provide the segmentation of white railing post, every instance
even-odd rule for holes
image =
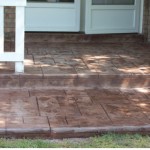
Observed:
[[[15,72],[18,73],[23,73],[24,71],[24,47],[25,37],[24,39],[25,31],[25,22],[24,20],[25,16],[25,12],[26,0],[0,0],[0,61],[4,61],[15,62]],[[6,6],[15,6],[16,8],[16,12],[15,29],[15,52],[4,52],[4,7]]]
[[[24,11],[24,7],[16,7],[16,27],[15,38],[16,36],[15,41],[15,50],[17,54],[19,54],[23,59],[24,57],[24,39],[25,41],[24,34],[24,17],[21,17],[25,15]],[[16,62],[15,64],[15,68],[16,72],[24,72],[24,63],[23,61],[21,62]]]

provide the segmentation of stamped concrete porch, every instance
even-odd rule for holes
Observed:
[[[121,133],[139,133],[150,134],[150,89],[124,90],[97,89],[79,90],[50,90],[44,90],[38,89],[26,90],[24,89],[12,90],[0,90],[0,132],[1,136],[10,137],[30,137],[37,138],[35,137],[55,138],[82,137],[86,137],[98,135],[104,133],[110,132]]]
[[[143,38],[138,35],[99,35],[93,36],[75,35],[69,34],[65,35],[61,34],[31,33],[26,33],[25,55],[25,74],[14,74],[14,64],[10,63],[1,63],[0,68],[0,132],[3,136],[28,137],[35,137],[35,136],[56,138],[71,137],[85,137],[100,134],[106,132],[141,132],[149,134],[150,132],[150,75],[150,45],[143,43]],[[13,51],[13,39],[6,41],[5,48]]]
[[[16,88],[24,87],[31,88],[62,87],[97,87],[108,88],[112,87],[121,88],[150,87],[150,80],[149,76],[150,70],[150,45],[143,43],[143,39],[138,35],[97,35],[93,36],[74,34],[61,34],[31,33],[27,33],[26,35],[25,54],[25,73],[20,75],[14,73],[14,64],[10,63],[2,64],[0,66],[0,76],[1,80],[0,87],[3,88],[11,87]],[[6,41],[5,48],[6,51],[10,50],[13,51],[13,39],[9,39],[9,41]]]

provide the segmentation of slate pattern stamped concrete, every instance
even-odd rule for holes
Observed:
[[[35,136],[53,138],[76,137],[86,137],[99,134],[103,132],[143,132],[150,133],[150,58],[150,45],[141,42],[137,39],[135,40],[131,37],[126,35],[127,38],[121,42],[121,38],[104,37],[100,40],[96,36],[92,37],[88,36],[84,37],[78,35],[78,37],[69,35],[62,38],[62,35],[54,37],[49,34],[36,33],[32,34],[27,34],[25,46],[25,74],[14,74],[14,63],[0,63],[0,135],[10,137],[37,137]],[[11,44],[7,45],[8,49]]]
[[[16,135],[25,136],[28,134],[32,135],[36,135],[41,134],[46,136],[51,137],[59,135],[60,137],[67,136],[68,132],[74,134],[76,133],[72,133],[74,128],[81,129],[81,130],[87,127],[94,128],[98,127],[133,126],[149,125],[150,123],[149,113],[150,105],[150,100],[148,96],[150,92],[147,88],[145,93],[137,90],[132,90],[128,91],[124,90],[99,89],[80,90],[30,90],[9,90],[0,90],[0,101],[1,105],[0,110],[0,123],[1,135],[4,131],[7,136]],[[132,101],[137,98],[139,100]]]
[[[118,74],[147,74],[150,72],[149,63],[149,47],[143,44],[125,44],[97,44],[85,43],[87,44],[81,43],[75,44],[71,43],[67,43],[66,47],[66,43],[62,43],[56,44],[52,43],[52,44],[46,46],[47,52],[45,55],[41,55],[40,50],[39,52],[37,47],[37,49],[36,54],[33,48],[32,50],[32,44],[31,46],[27,46],[27,56],[33,55],[31,56],[35,59],[30,61],[34,61],[34,65],[30,66],[35,67],[40,66],[43,71],[43,74],[52,74],[56,73],[56,74],[60,73],[60,75],[64,69],[64,74],[78,74],[82,73],[91,74],[111,74],[109,73]],[[39,42],[38,47],[39,47],[43,48],[43,52],[46,49],[41,46]],[[66,51],[62,53],[61,52],[66,49]],[[35,45],[34,49],[37,46]],[[139,58],[143,58],[144,59],[139,59]]]
[[[98,39],[94,38],[94,43],[85,38],[85,42],[78,34],[78,38],[75,36],[70,37],[69,35],[65,35],[63,39],[60,39],[61,36],[53,37],[49,34],[36,33],[32,34],[28,33],[30,34],[26,34],[25,53],[25,73],[18,75],[14,74],[14,67],[15,67],[13,63],[0,63],[0,76],[1,80],[0,85],[1,88],[7,88],[11,87],[20,88],[24,87],[29,88],[59,86],[63,87],[66,86],[78,87],[81,86],[92,87],[90,86],[97,87],[106,88],[110,86],[120,88],[120,87],[125,88],[148,87],[150,86],[150,61],[149,57],[150,53],[150,45],[140,42],[132,42],[131,37],[127,36],[128,38],[124,38],[123,42],[113,42],[113,40],[117,40],[117,38],[106,38],[104,37],[98,41]],[[64,40],[63,42],[57,42],[60,40]],[[121,41],[121,38],[118,38],[118,41]],[[75,44],[75,39],[78,41]],[[64,41],[66,37],[68,40]],[[105,43],[103,40],[106,39]],[[106,42],[108,40],[110,42]]]

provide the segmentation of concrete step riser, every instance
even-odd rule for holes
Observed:
[[[41,138],[46,139],[44,138],[55,139],[73,138],[86,138],[98,136],[109,133],[124,134],[135,134],[150,135],[150,127],[149,125],[145,126],[147,125],[143,126],[119,126],[113,127],[115,126],[96,127],[92,127],[86,128],[82,127],[78,128],[56,128],[53,132],[53,129],[51,132],[49,131],[33,130],[32,132],[32,130],[24,132],[23,131],[19,131],[15,129],[11,131],[2,131],[1,136],[7,138]]]
[[[102,75],[98,77],[94,76],[82,77],[67,77],[59,76],[47,77],[49,78],[33,76],[31,78],[27,76],[16,75],[14,76],[6,76],[0,77],[1,82],[0,83],[0,88],[45,88],[50,88],[54,87],[65,88],[69,87],[76,88],[82,87],[87,88],[95,88],[93,87],[102,88],[145,88],[150,87],[150,76],[148,75],[142,75],[128,76],[122,75],[124,76],[114,75]]]
[[[121,42],[126,43],[130,42],[135,42],[139,43],[140,42],[144,42],[144,37],[142,35],[134,34],[122,34],[100,35],[102,34],[94,35],[76,34],[63,34],[42,33],[44,34],[37,33],[37,36],[36,33],[32,34],[33,33],[26,33],[26,42],[52,42],[57,43],[61,42],[68,43],[84,43],[88,42],[105,43],[116,43]]]

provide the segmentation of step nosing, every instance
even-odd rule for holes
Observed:
[[[132,132],[137,132],[135,133],[142,132],[147,132],[148,135],[150,132],[150,124],[147,125],[142,125],[138,126],[132,125],[114,126],[105,126],[95,127],[93,126],[89,127],[59,127],[47,129],[43,128],[34,128],[36,129],[30,128],[32,129],[27,129],[7,128],[0,133],[1,134],[9,135],[9,134],[13,132],[15,135],[15,133],[18,134],[20,133],[25,135],[26,134],[45,134],[45,135],[54,133],[58,134],[63,133],[65,138],[65,133],[74,133],[74,137],[76,137],[78,133],[105,133],[112,132],[116,133],[121,132],[127,132],[125,133]]]
[[[16,78],[20,76],[21,77],[28,77],[33,76],[38,77],[36,76],[40,77],[59,76],[57,77],[62,76],[66,76],[64,77],[71,76],[133,76],[131,77],[138,76],[148,76],[149,78],[150,74],[104,74],[106,73],[100,74],[90,74],[82,73],[80,74],[43,74],[45,75],[41,74],[0,74],[0,78],[4,78],[15,77],[13,78],[17,77]]]

